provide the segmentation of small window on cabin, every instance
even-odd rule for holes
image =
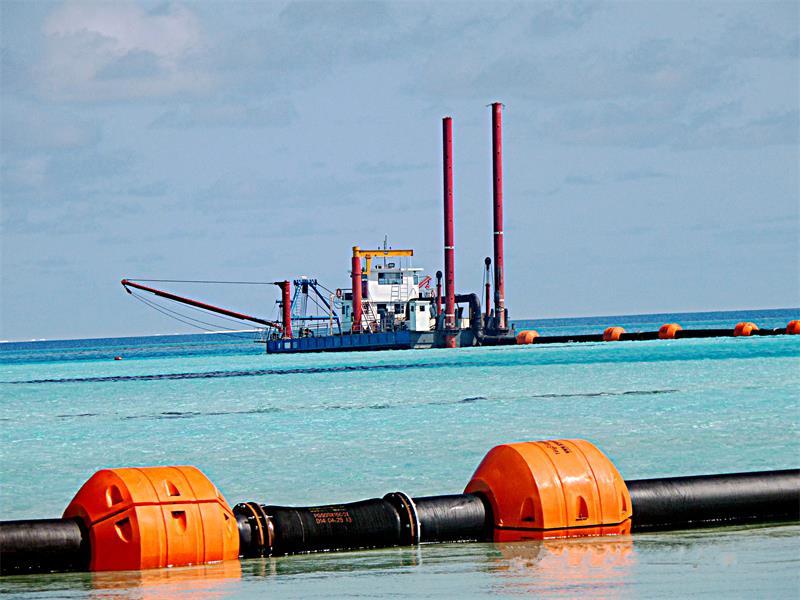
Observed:
[[[402,284],[402,273],[388,273],[384,272],[378,274],[378,283],[384,285],[398,285]]]
[[[425,312],[426,308],[425,305],[420,305],[419,308],[419,312]]]
[[[395,304],[394,307],[394,312],[397,313],[403,312],[404,309],[402,304]]]
[[[380,303],[377,306],[378,311],[381,312],[385,312],[388,305]]]
[[[420,281],[420,277],[419,274],[415,273],[413,276],[413,283],[416,285],[418,285]]]

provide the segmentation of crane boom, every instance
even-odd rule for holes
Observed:
[[[284,327],[279,323],[233,311],[188,298],[180,296],[161,290],[136,283],[127,279],[122,279],[121,283],[128,293],[132,293],[129,288],[130,287],[151,293],[157,296],[184,304],[244,321],[248,321],[275,328],[282,331]]]
[[[377,250],[363,249],[356,246],[353,249],[353,258],[366,258],[366,273],[370,273],[371,267],[372,259],[382,257],[404,257],[413,256],[413,249],[375,249]]]

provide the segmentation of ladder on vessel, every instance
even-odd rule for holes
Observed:
[[[366,328],[371,331],[378,328],[379,320],[372,302],[368,300],[362,301],[362,330]]]

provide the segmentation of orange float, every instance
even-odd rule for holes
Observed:
[[[792,320],[787,324],[786,333],[790,335],[796,335],[800,334],[800,320]]]
[[[516,336],[517,344],[519,345],[528,344],[532,344],[537,337],[539,337],[538,331],[534,330],[523,330]]]
[[[622,534],[630,532],[631,522],[631,499],[624,481],[610,460],[592,444],[584,440],[552,440],[501,445],[492,449],[481,462],[464,492],[482,494],[492,506],[495,541],[515,541],[520,540]]]
[[[674,339],[677,332],[682,330],[682,326],[678,324],[674,323],[668,323],[670,324],[665,324],[660,327],[658,334],[658,339]]]
[[[757,331],[759,329],[758,326],[751,322],[740,322],[735,326],[734,331],[734,337],[745,336],[750,336],[753,331]]]
[[[65,510],[63,518],[79,517],[89,531],[91,552],[90,569],[94,571],[142,569],[205,563],[238,558],[239,536],[236,520],[229,506],[217,489],[202,472],[191,466],[107,469],[98,471],[85,483]]]
[[[603,334],[603,341],[619,341],[621,335],[625,332],[624,328],[620,327],[608,327]]]

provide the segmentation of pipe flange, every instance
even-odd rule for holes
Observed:
[[[416,506],[412,498],[403,492],[399,491],[387,494],[382,498],[389,502],[394,506],[401,518],[401,522],[404,527],[403,545],[416,545],[420,543],[421,539],[421,526]]]
[[[274,541],[274,526],[269,516],[266,512],[263,505],[256,502],[244,502],[236,505],[233,511],[235,515],[242,515],[246,520],[250,528],[250,536],[251,542],[250,546],[246,551],[242,547],[242,554],[248,557],[262,557],[271,555]]]

